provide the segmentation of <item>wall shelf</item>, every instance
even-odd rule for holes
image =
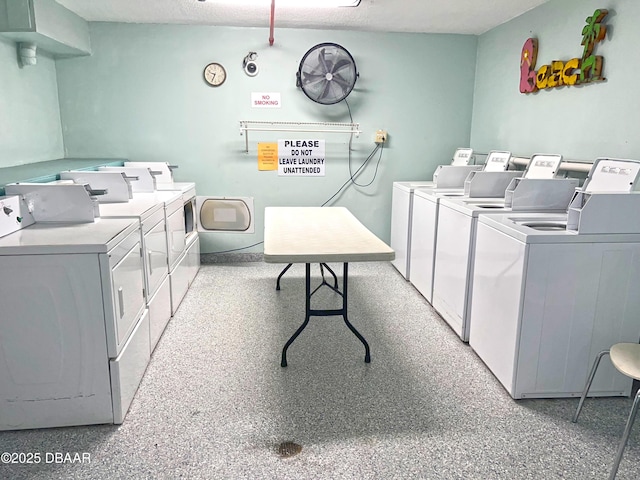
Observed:
[[[359,128],[359,123],[314,122],[288,122],[266,121],[240,121],[240,135],[245,135],[245,152],[248,152],[249,132],[254,131],[277,132],[307,132],[332,133],[355,134],[357,138],[361,132]]]

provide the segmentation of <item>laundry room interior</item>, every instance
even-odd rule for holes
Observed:
[[[640,4],[632,0],[501,0],[496,2],[389,0],[345,0],[346,6],[301,6],[290,0],[239,2],[215,0],[0,0],[0,305],[0,478],[299,478],[633,479],[640,467],[640,425],[634,426],[640,376],[640,92],[637,88]]]

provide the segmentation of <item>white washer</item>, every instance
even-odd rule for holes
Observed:
[[[515,207],[507,206],[504,199],[488,198],[440,198],[437,221],[437,241],[435,249],[433,283],[432,305],[462,340],[467,342],[469,337],[468,309],[472,284],[472,274],[476,225],[479,215],[511,212]],[[524,176],[525,180],[515,179],[511,183],[517,185],[510,198],[520,211],[554,212],[564,213],[578,185],[577,179],[554,179],[562,158],[561,155],[549,155],[537,154],[532,156]],[[521,190],[523,195],[517,194]]]
[[[488,155],[482,172],[474,171],[469,173],[464,183],[464,189],[419,188],[415,190],[411,212],[411,228],[409,234],[409,242],[410,246],[408,264],[412,265],[410,281],[430,304],[432,300],[434,255],[436,246],[438,213],[439,202],[440,198],[468,196],[472,195],[485,197],[493,193],[501,196],[513,178],[520,176],[522,172],[512,171],[506,172],[511,156],[510,152],[498,151],[492,151]]]
[[[143,280],[139,225],[132,219],[98,219],[90,223],[36,223],[0,238],[0,303],[2,310],[0,351],[0,430],[8,430],[122,422],[145,371],[150,355],[148,318],[143,295]]]
[[[473,150],[469,148],[457,148],[450,165],[443,167],[456,167],[443,169],[442,165],[438,166],[431,181],[402,181],[393,183],[391,218],[390,245],[396,253],[395,259],[391,262],[404,278],[410,281],[410,264],[412,216],[414,194],[415,188],[463,188],[464,180],[467,176],[469,171],[482,169],[482,166],[468,165],[469,161],[473,158]]]
[[[391,248],[396,252],[395,258],[391,263],[405,279],[410,280],[410,262],[411,242],[412,220],[412,214],[414,202],[414,193],[416,188],[433,186],[433,181],[425,181],[421,182],[393,182],[392,202],[390,244]]]
[[[470,310],[470,345],[513,398],[580,396],[590,367],[597,353],[620,341],[637,343],[640,338],[640,297],[634,293],[640,281],[640,234],[577,234],[563,230],[552,230],[553,215],[481,215],[476,236],[476,254]],[[600,368],[590,391],[591,395],[629,395],[632,382],[611,368]],[[550,230],[538,230],[525,226],[526,220],[545,225]],[[561,224],[567,217],[561,214],[556,220]]]
[[[473,287],[470,305],[470,345],[513,398],[543,398],[580,396],[591,365],[597,353],[619,342],[638,342],[640,335],[640,297],[635,293],[640,280],[640,193],[606,193],[637,188],[640,163],[613,159],[597,159],[584,186],[573,199],[566,214],[558,215],[524,214],[480,215],[476,236]],[[613,369],[609,360],[604,359],[589,394],[604,396],[629,395],[633,382]]]

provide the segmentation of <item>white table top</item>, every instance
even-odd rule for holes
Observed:
[[[395,259],[395,252],[362,224],[345,207],[266,207],[265,213],[264,260],[269,263],[317,263],[340,262],[388,261]]]

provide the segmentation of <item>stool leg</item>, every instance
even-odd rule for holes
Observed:
[[[628,418],[623,436],[620,442],[615,460],[612,469],[610,473],[609,480],[614,480],[616,476],[623,454],[625,448],[628,440],[633,423],[634,423],[638,408],[640,404],[640,389],[636,394],[631,411]]]
[[[577,422],[579,416],[590,387],[593,380],[601,359],[605,355],[609,354],[609,350],[605,350],[600,352],[597,356],[595,360],[588,378],[578,406],[576,411],[572,419],[573,424]]]

